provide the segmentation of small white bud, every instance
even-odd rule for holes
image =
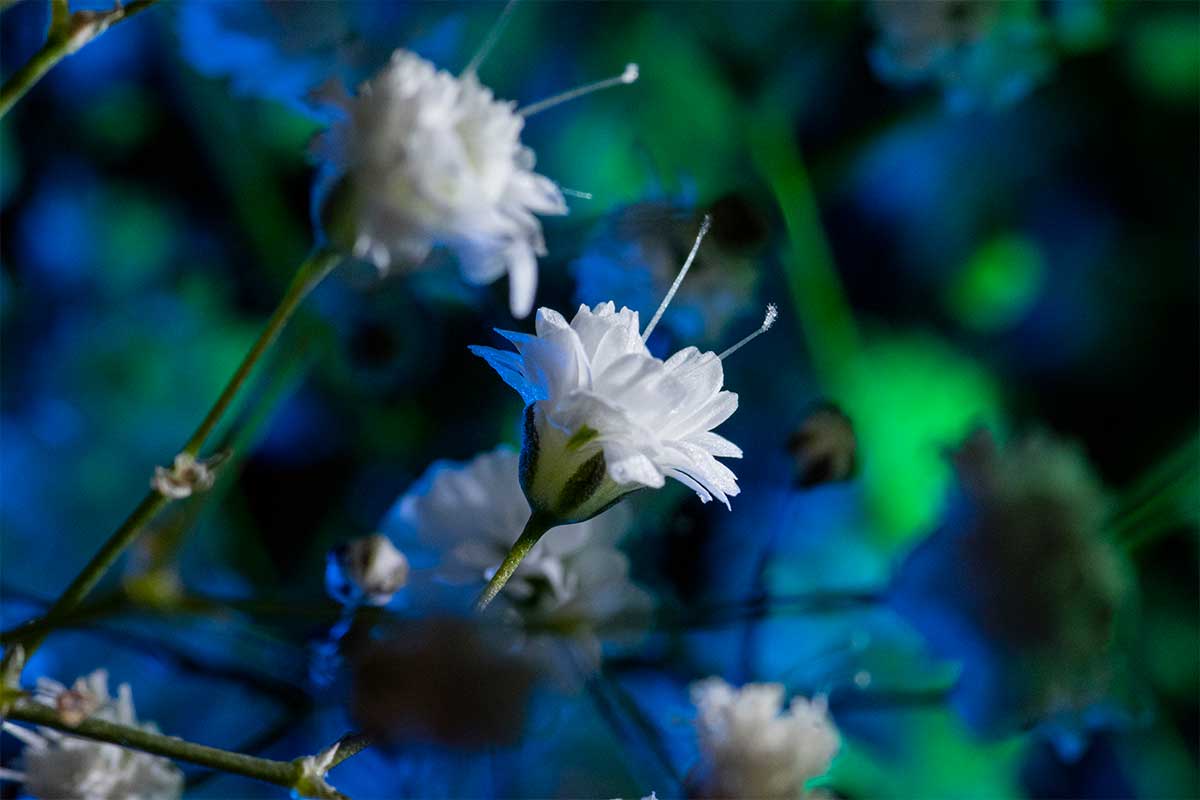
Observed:
[[[376,606],[386,605],[398,591],[407,584],[409,569],[408,559],[384,535],[374,534],[350,541],[330,551],[327,558],[326,577],[326,588],[331,597],[346,605],[366,604]]]

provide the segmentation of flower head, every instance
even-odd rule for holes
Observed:
[[[638,313],[624,307],[618,312],[612,302],[580,307],[571,322],[549,308],[538,310],[535,335],[499,331],[516,347],[516,352],[473,346],[471,350],[485,359],[526,402],[520,482],[534,510],[559,524],[589,519],[635,489],[662,487],[669,476],[692,488],[705,503],[714,497],[726,504],[739,491],[734,473],[716,459],[742,456],[740,448],[711,430],[729,418],[737,408],[737,394],[723,390],[723,359],[771,326],[777,313],[772,304],[760,329],[719,355],[688,346],[664,361],[652,355],[645,343],[688,271],[708,226],[706,220],[678,277],[647,327],[642,331]]]
[[[458,254],[463,276],[472,283],[489,283],[507,273],[510,284],[510,305],[515,316],[526,316],[532,308],[537,279],[536,257],[546,253],[538,215],[567,213],[563,195],[551,180],[534,172],[535,154],[519,140],[524,121],[513,102],[498,101],[471,71],[457,78],[411,52],[399,50],[380,74],[360,87],[357,96],[335,98],[345,115],[317,142],[317,153],[326,163],[320,195],[328,192],[322,214],[334,242],[383,269],[409,269],[421,264],[434,246],[447,246]]]
[[[616,635],[632,628],[650,610],[650,597],[630,581],[628,559],[614,544],[628,526],[629,517],[623,508],[614,508],[586,522],[566,526],[538,542],[520,564],[500,596],[512,618],[530,635],[548,633],[570,637],[581,646],[590,663],[599,663],[599,636]],[[438,463],[398,502],[389,521],[400,537],[411,537],[436,553],[435,577],[450,584],[482,583],[490,578],[520,534],[532,511],[518,483],[518,454],[507,447],[479,455],[466,464]]]
[[[331,597],[346,605],[366,604],[377,606],[387,605],[395,594],[407,583],[409,571],[408,561],[402,552],[397,549],[386,536],[374,534],[355,539],[330,551],[327,557],[326,576],[326,588]]]
[[[1133,597],[1131,574],[1123,556],[1102,528],[1109,508],[1105,491],[1078,449],[1044,436],[1033,436],[1001,449],[984,430],[969,437],[954,457],[961,491],[942,528],[915,548],[897,571],[891,592],[893,604],[917,626],[944,655],[966,662],[953,700],[971,725],[982,732],[1008,732],[1051,717],[1079,714],[1103,699],[1114,681],[1113,643],[1119,615]]]
[[[23,768],[25,789],[38,798],[80,797],[89,800],[173,800],[182,796],[185,776],[168,759],[106,743],[69,735],[43,727],[37,733],[5,722],[5,729],[24,741]],[[109,695],[106,671],[99,670],[78,679],[71,689],[45,678],[39,679],[35,700],[73,718],[83,710],[88,717],[157,732],[153,723],[138,724],[129,685],[121,683],[116,698]]]
[[[737,690],[721,679],[713,677],[692,685],[691,695],[698,712],[695,724],[703,760],[696,788],[702,797],[741,797],[768,800],[798,800],[806,795],[806,784],[827,771],[840,746],[840,736],[828,715],[824,699],[794,698],[785,711],[783,706],[784,688],[781,684],[748,684]]]

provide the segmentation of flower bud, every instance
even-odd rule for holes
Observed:
[[[330,551],[327,557],[326,588],[329,595],[342,604],[382,606],[390,602],[394,594],[406,585],[409,571],[408,559],[385,536],[374,534],[350,541]]]

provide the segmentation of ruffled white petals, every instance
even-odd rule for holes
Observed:
[[[322,216],[330,221],[331,237],[345,239],[348,249],[382,269],[412,269],[421,263],[435,245],[455,250],[465,279],[473,283],[490,283],[507,272],[510,280],[510,305],[515,316],[526,316],[532,308],[536,283],[536,258],[546,253],[538,215],[562,215],[568,211],[562,194],[552,181],[533,172],[535,155],[519,141],[524,122],[512,103],[499,101],[470,74],[457,78],[412,53],[397,50],[387,68],[360,88],[356,97],[340,100],[343,118],[318,140],[315,152],[324,160],[323,179],[331,204],[345,206],[326,210]],[[328,189],[344,182],[344,192]]]
[[[699,796],[709,798],[742,797],[766,800],[797,800],[806,796],[806,786],[809,781],[826,773],[840,746],[840,737],[829,716],[823,698],[809,700],[797,696],[784,711],[784,687],[780,684],[748,684],[738,690],[715,676],[692,685],[691,694],[698,711],[695,725],[703,760],[700,771],[700,785],[695,788]]]
[[[543,308],[538,311],[534,336],[502,332],[516,347],[516,353],[481,347],[472,347],[534,408],[541,456],[566,481],[593,453],[603,452],[607,477],[621,489],[613,497],[641,486],[660,488],[668,476],[691,486],[704,501],[715,497],[725,504],[739,492],[734,474],[715,457],[742,457],[740,448],[711,431],[737,409],[737,394],[723,390],[722,362],[715,354],[687,347],[664,362],[651,355],[643,342],[637,313],[609,302],[590,308],[582,305],[570,322],[556,312]],[[552,440],[567,453],[546,453],[546,446]],[[534,497],[535,505],[545,498]]]
[[[26,743],[22,756],[25,791],[39,798],[85,797],[89,800],[176,800],[183,795],[184,774],[167,759],[114,745],[64,734],[50,729],[40,729],[35,732],[4,722],[5,730],[15,733]],[[85,711],[85,717],[158,732],[152,723],[138,724],[129,685],[121,683],[116,698],[109,694],[106,671],[99,670],[79,679],[70,689],[54,681],[39,678],[35,700],[63,712]]]

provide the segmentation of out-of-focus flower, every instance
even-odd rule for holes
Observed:
[[[325,578],[327,591],[336,601],[349,606],[363,604],[378,606],[387,605],[397,591],[404,587],[408,580],[409,566],[407,558],[387,537],[380,534],[373,534],[352,540],[335,548],[328,553]]]
[[[952,699],[969,724],[981,733],[1004,733],[1046,720],[1059,727],[1092,720],[1094,707],[1106,700],[1120,677],[1113,646],[1119,615],[1133,599],[1132,574],[1120,550],[1102,530],[1108,509],[1106,494],[1079,449],[1044,436],[1031,436],[1001,450],[984,430],[969,437],[953,457],[961,489],[941,529],[914,549],[897,571],[891,591],[892,602],[929,640],[935,650],[964,664]]]
[[[856,466],[857,443],[852,421],[840,409],[831,404],[823,404],[810,412],[798,428],[789,437],[787,446],[795,462],[797,486],[807,488],[823,483],[847,480],[853,473]]]
[[[840,747],[840,735],[829,716],[823,699],[794,698],[784,711],[784,687],[780,683],[748,684],[737,690],[720,678],[713,677],[692,685],[691,694],[698,713],[695,723],[702,759],[693,787],[698,796],[708,798],[760,798],[764,800],[796,800],[808,796],[806,786],[812,780],[825,774]]]
[[[23,769],[24,788],[36,797],[51,800],[62,798],[85,798],[89,800],[171,800],[182,796],[185,776],[168,759],[106,743],[69,735],[42,727],[36,733],[5,721],[4,729],[24,742]],[[35,700],[57,710],[67,723],[93,718],[157,732],[153,723],[138,723],[129,684],[120,684],[116,698],[109,695],[107,672],[99,670],[78,679],[71,689],[49,679],[39,679]]]
[[[534,640],[540,634],[571,639],[584,660],[579,666],[595,667],[600,661],[600,638],[619,640],[639,629],[646,622],[652,603],[650,596],[630,581],[628,558],[614,545],[628,527],[629,515],[625,508],[613,508],[587,521],[563,527],[537,543],[522,561],[500,595],[509,613]],[[531,513],[518,479],[519,454],[508,448],[499,448],[461,464],[443,462],[435,465],[398,503],[388,523],[399,529],[397,536],[411,537],[438,554],[433,572],[438,580],[453,584],[480,584],[490,579],[521,533]]]
[[[507,273],[510,281],[510,305],[515,316],[526,316],[532,308],[537,282],[536,257],[546,253],[538,214],[566,214],[566,203],[554,182],[534,172],[534,153],[519,140],[524,121],[513,102],[501,102],[470,72],[456,78],[413,53],[401,50],[394,54],[389,65],[351,97],[341,93],[329,98],[344,114],[317,142],[316,153],[325,162],[317,193],[328,236],[337,245],[382,269],[408,270],[422,264],[434,246],[443,245],[456,251],[464,278],[473,283],[489,283]]]
[[[870,58],[879,77],[902,86],[933,82],[941,86],[951,106],[1003,105],[1021,99],[1048,75],[1053,65],[1052,34],[1036,3],[1023,0],[947,0],[943,2],[924,2],[920,0],[877,0],[870,5],[880,34]]]
[[[355,3],[309,3],[302,5],[286,0],[184,0],[177,4],[177,28],[181,54],[194,69],[210,77],[229,79],[234,92],[285,102],[296,110],[313,116],[320,115],[311,95],[318,86],[332,79],[354,86],[385,64],[396,46],[398,26],[409,48],[431,58],[449,57],[457,47],[464,19],[441,8],[434,19],[423,19],[422,9],[408,5],[372,0]]]
[[[613,297],[623,298],[627,306],[643,314],[652,314],[657,302],[667,292],[702,223],[704,212],[686,204],[664,200],[639,203],[617,210],[599,225],[583,255],[571,265],[578,282],[576,295],[579,301],[588,305]],[[669,310],[663,316],[662,325],[682,341],[715,342],[733,321],[749,308],[758,280],[756,258],[767,236],[767,226],[762,214],[740,195],[730,194],[719,199],[708,208],[713,224],[705,249],[698,253],[687,283],[681,287]]]
[[[386,744],[427,743],[467,747],[511,743],[518,738],[523,727],[528,697],[537,675],[535,667],[528,659],[512,654],[496,631],[484,631],[471,622],[453,618],[428,618],[399,626],[382,639],[372,640],[352,656],[353,689],[349,709],[364,733]]]

